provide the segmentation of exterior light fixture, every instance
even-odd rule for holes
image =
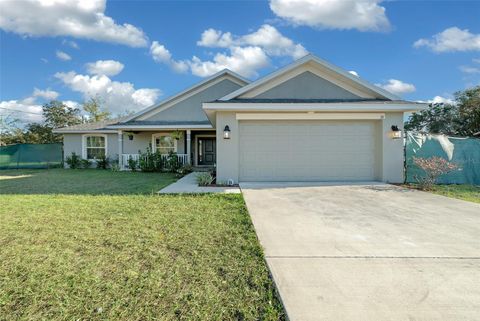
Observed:
[[[399,129],[397,125],[392,125],[391,128],[392,132],[391,133],[392,139],[398,139],[402,138],[402,133],[400,129]]]
[[[129,140],[133,140],[133,134],[129,134],[128,137]]]
[[[231,131],[228,125],[226,125],[223,132],[223,138],[226,139],[230,139],[230,135]]]

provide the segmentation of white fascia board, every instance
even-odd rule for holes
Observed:
[[[108,128],[115,129],[136,130],[146,130],[150,129],[154,130],[161,129],[212,129],[214,128],[210,125],[116,125],[112,126],[108,126]]]
[[[226,76],[230,76],[231,80],[235,81],[240,85],[245,85],[250,83],[250,80],[247,79],[234,72],[227,69],[224,69],[205,79],[184,90],[179,93],[169,97],[162,101],[138,112],[123,120],[123,122],[127,122],[150,112],[167,104],[177,100],[183,96],[193,91],[197,92],[197,89],[214,80],[217,78],[221,79]],[[185,99],[189,97],[188,95]]]
[[[66,131],[60,130],[53,130],[53,133],[64,134],[81,134],[79,133],[86,134],[98,134],[113,133],[117,133],[117,131],[115,130],[70,130]]]
[[[384,97],[391,100],[401,100],[401,98],[393,94],[358,77],[351,74],[347,71],[311,54],[309,54],[284,67],[237,90],[219,99],[222,101],[226,101],[240,96],[245,93],[250,91],[255,88],[260,86],[269,81],[302,65],[312,61],[319,64],[328,69],[347,78],[352,81],[375,92]]]
[[[380,120],[385,118],[385,113],[317,113],[307,112],[305,113],[236,113],[236,120]]]
[[[204,103],[203,108],[205,112],[210,111],[266,111],[270,112],[301,111],[316,111],[321,112],[325,111],[340,112],[365,112],[372,111],[391,112],[395,111],[404,112],[408,112],[421,110],[429,106],[425,104],[412,104],[376,103],[369,104],[363,103],[359,104],[349,103]]]

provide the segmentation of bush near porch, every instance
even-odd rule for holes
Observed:
[[[159,195],[151,194],[174,180],[173,174],[162,173],[120,172],[86,170],[0,171],[0,263],[0,319],[57,320],[276,320],[284,318],[281,306],[275,295],[264,259],[241,195]]]

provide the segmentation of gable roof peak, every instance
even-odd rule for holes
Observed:
[[[378,95],[382,98],[393,100],[402,100],[401,98],[359,77],[352,74],[346,70],[326,61],[311,53],[308,54],[277,70],[233,92],[219,99],[225,101],[236,98],[247,92],[264,84],[290,71],[308,63],[312,62],[319,65],[328,70],[338,75],[344,79],[346,79]]]

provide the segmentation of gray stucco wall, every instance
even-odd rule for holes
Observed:
[[[360,97],[312,73],[307,71],[291,79],[286,81],[271,89],[255,97],[256,98],[273,99],[277,98],[278,99],[354,99]]]
[[[83,157],[82,145],[82,141],[84,134],[64,134],[63,138],[64,144],[64,157],[70,156],[74,152],[81,157]],[[107,156],[112,160],[118,158],[118,138],[117,134],[105,134],[107,137]]]
[[[226,95],[240,88],[241,86],[227,79],[225,79],[201,92],[194,95],[182,101],[171,107],[144,119],[140,117],[143,120],[152,121],[156,120],[173,121],[208,121],[208,120],[202,108],[202,103],[213,101]]]
[[[403,131],[403,112],[396,112],[394,113],[386,113],[384,120],[378,120],[376,127],[377,132],[376,139],[377,148],[376,149],[377,159],[375,171],[375,175],[379,181],[394,183],[403,183],[403,163],[404,159],[403,148],[403,141],[400,139],[392,139],[390,135],[392,125],[396,125]],[[219,181],[224,181],[231,179],[238,183],[239,173],[239,122],[236,118],[235,112],[218,112],[216,117],[217,125],[217,176]],[[223,129],[225,125],[229,125],[231,132],[231,139],[227,140],[223,139]]]

